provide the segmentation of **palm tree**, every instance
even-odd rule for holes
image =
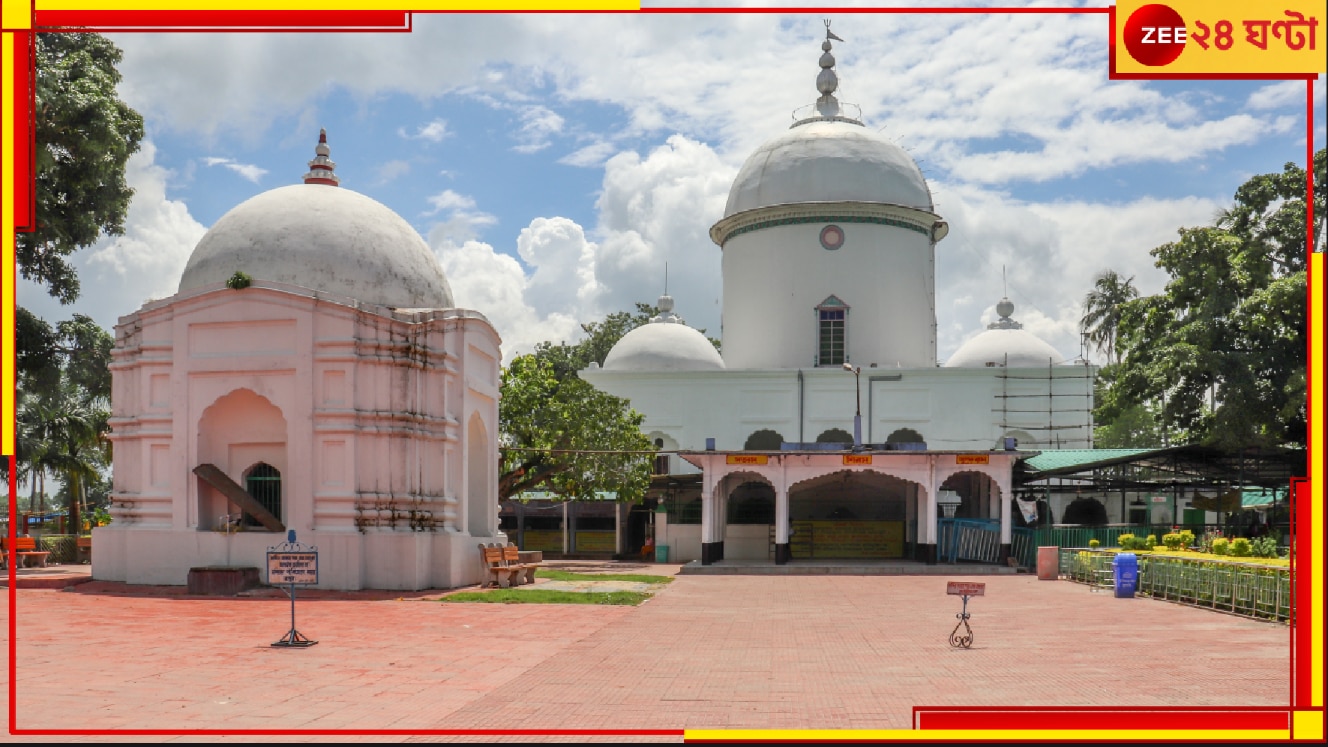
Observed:
[[[96,476],[107,463],[109,441],[107,439],[109,411],[99,397],[91,396],[62,373],[60,385],[43,396],[27,398],[24,412],[20,413],[20,435],[29,471],[35,482],[40,482],[44,493],[44,477],[49,472],[60,475],[69,495],[69,520],[72,531],[76,533],[82,528],[79,521],[87,481]]]
[[[30,482],[29,510],[41,513],[45,512],[45,477],[51,466],[52,447],[46,422],[46,411],[41,400],[21,388],[16,391],[17,399],[16,434],[16,452],[17,480]]]
[[[1116,337],[1123,304],[1140,296],[1133,284],[1134,276],[1124,279],[1114,270],[1106,270],[1095,276],[1093,289],[1086,294],[1083,304],[1083,314],[1080,324],[1088,342],[1092,344],[1099,353],[1105,351],[1108,361],[1119,364],[1120,359],[1119,351],[1116,347]]]

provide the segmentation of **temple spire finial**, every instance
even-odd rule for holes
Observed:
[[[838,79],[834,69],[835,59],[831,52],[832,47],[831,40],[844,41],[830,30],[831,20],[823,18],[826,29],[826,38],[821,45],[823,53],[819,61],[821,71],[818,75],[816,81],[817,90],[821,94],[815,105],[819,114],[824,117],[834,117],[840,115],[840,105],[834,94],[838,87]]]
[[[305,184],[319,184],[331,186],[339,186],[339,177],[334,173],[335,163],[328,158],[330,151],[327,141],[325,129],[320,129],[319,141],[315,149],[316,157],[308,163],[309,171],[304,175],[303,180]]]
[[[680,321],[677,316],[673,312],[674,304],[674,300],[668,293],[668,266],[666,261],[664,275],[664,293],[659,298],[657,302],[657,307],[661,312],[651,320],[655,322],[664,322],[675,323]]]

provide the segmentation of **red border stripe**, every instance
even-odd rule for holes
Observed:
[[[1047,709],[1032,708],[1013,710],[957,709],[935,710],[919,708],[914,712],[917,729],[946,730],[1149,730],[1289,730],[1291,718],[1288,709],[1124,709],[1120,708],[1082,709],[1065,708]]]
[[[34,185],[35,181],[35,132],[32,102],[34,80],[33,67],[35,63],[32,47],[34,43],[33,35],[28,32],[15,32],[13,51],[8,73],[12,77],[13,93],[14,129],[12,133],[14,178],[9,195],[14,211],[15,232],[31,231],[35,223]]]
[[[1311,523],[1295,520],[1302,506],[1310,505],[1313,501],[1310,481],[1304,477],[1292,481],[1293,504],[1291,513],[1293,538],[1292,583],[1292,621],[1295,644],[1293,648],[1293,706],[1297,708],[1311,708],[1312,674],[1313,668],[1310,658],[1315,628],[1312,609],[1313,573],[1296,571],[1301,562],[1311,557]]]
[[[135,28],[168,29],[172,27],[201,28],[215,27],[236,28],[332,28],[353,27],[359,29],[403,29],[409,26],[409,13],[405,11],[373,10],[321,11],[316,12],[287,10],[201,11],[69,10],[37,10],[34,15],[34,27],[78,27],[91,30]]]

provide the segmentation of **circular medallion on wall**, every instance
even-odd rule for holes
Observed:
[[[832,224],[824,227],[820,232],[819,239],[821,244],[824,249],[832,251],[836,250],[842,247],[845,238],[843,230],[839,227]]]

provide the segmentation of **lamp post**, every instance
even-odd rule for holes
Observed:
[[[956,538],[952,522],[942,522],[938,516],[939,532],[938,531],[939,548],[950,563],[955,561],[957,551],[955,546]],[[936,504],[943,514],[944,519],[949,520],[954,518],[957,509],[962,502],[958,493],[953,490],[943,489],[937,491]]]
[[[937,504],[942,509],[945,519],[953,518],[962,501],[957,492],[953,490],[940,490],[938,493]]]
[[[855,405],[854,428],[854,446],[855,450],[862,446],[861,435],[860,394],[860,375],[861,367],[855,367],[848,362],[843,362],[843,369],[854,374],[855,378]]]

